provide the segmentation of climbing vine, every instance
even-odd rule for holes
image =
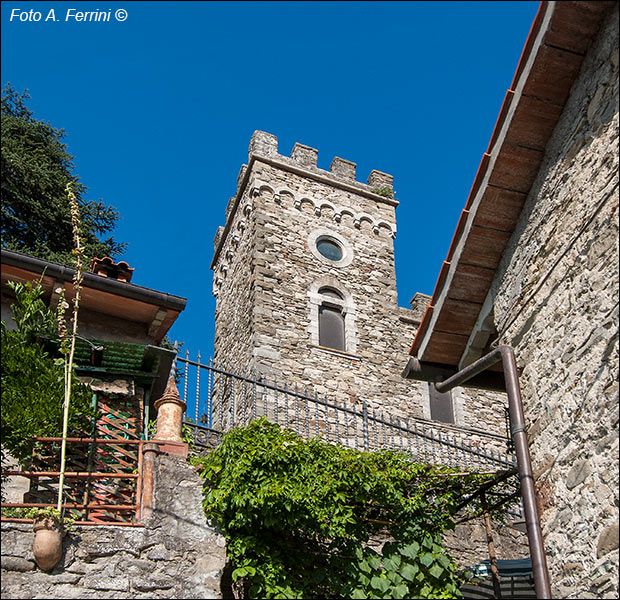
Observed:
[[[224,435],[223,443],[205,457],[194,458],[204,480],[204,509],[208,518],[222,528],[227,538],[228,555],[233,567],[232,577],[245,597],[256,598],[455,598],[460,596],[455,564],[442,545],[442,532],[454,527],[453,517],[463,498],[483,484],[491,476],[455,474],[453,470],[413,462],[408,454],[390,451],[362,452],[326,443],[320,439],[304,440],[291,431],[261,419]]]

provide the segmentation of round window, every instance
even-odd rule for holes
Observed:
[[[334,261],[340,261],[343,257],[343,252],[341,246],[332,239],[324,237],[318,239],[316,245],[317,249],[321,255],[329,260]]]

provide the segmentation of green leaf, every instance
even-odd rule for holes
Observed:
[[[429,569],[429,573],[434,577],[438,579],[441,578],[445,571],[440,565],[436,564],[435,564]]]
[[[371,555],[366,559],[371,569],[376,570],[380,569],[381,567],[381,560],[379,556],[375,555]]]
[[[372,587],[382,592],[386,592],[390,585],[389,581],[385,578],[374,576],[371,581],[371,587]]]
[[[392,556],[383,558],[383,565],[385,569],[394,571],[398,569],[400,565],[401,561],[400,557],[397,554]]]
[[[400,554],[406,557],[411,558],[415,558],[420,550],[420,546],[417,542],[413,542],[413,543],[400,547]]]
[[[416,574],[418,574],[419,570],[418,566],[414,564],[407,564],[402,565],[400,569],[400,573],[405,580],[412,581],[415,579]]]
[[[362,560],[358,563],[358,568],[362,571],[368,573],[369,573],[373,570],[366,559]]]
[[[451,562],[449,558],[444,554],[441,554],[437,556],[437,562],[445,569],[449,569],[451,566]]]
[[[422,554],[419,559],[420,563],[426,567],[429,567],[434,561],[434,557],[432,553],[428,552],[423,554]]]
[[[409,589],[407,585],[403,584],[400,584],[393,588],[392,593],[392,597],[397,598],[405,598],[410,597],[409,594]]]
[[[386,571],[385,574],[392,584],[397,585],[401,583],[402,583],[402,578],[400,574],[399,576],[399,573],[395,571]]]

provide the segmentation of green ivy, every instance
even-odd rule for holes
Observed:
[[[192,459],[200,469],[204,484],[204,509],[208,518],[222,528],[227,538],[227,551],[233,567],[232,577],[250,598],[452,598],[461,597],[455,565],[442,544],[443,532],[454,527],[453,516],[461,500],[490,477],[473,475],[455,476],[450,469],[414,463],[409,455],[393,451],[361,452],[326,443],[320,439],[303,440],[292,431],[260,419],[225,435],[221,445],[206,456]],[[393,540],[383,545],[372,540],[378,537]]]

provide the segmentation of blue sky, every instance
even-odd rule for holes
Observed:
[[[171,337],[184,341],[191,352],[212,353],[214,305],[210,264],[216,227],[223,223],[226,203],[235,191],[237,172],[246,159],[251,132],[260,128],[278,136],[280,153],[289,154],[296,141],[319,149],[319,167],[328,169],[334,155],[357,162],[357,179],[364,182],[372,168],[391,173],[395,180],[398,232],[395,243],[399,304],[405,307],[415,292],[431,293],[517,63],[539,2],[77,2],[2,2],[2,84],[10,82],[20,91],[27,87],[35,116],[65,129],[68,148],[75,157],[76,172],[88,189],[87,196],[117,207],[122,217],[114,235],[130,245],[122,258],[135,268],[134,283],[187,298],[187,307],[171,331]],[[97,10],[111,14],[110,22],[78,22],[70,15]],[[118,9],[126,10],[124,22],[114,19]]]

